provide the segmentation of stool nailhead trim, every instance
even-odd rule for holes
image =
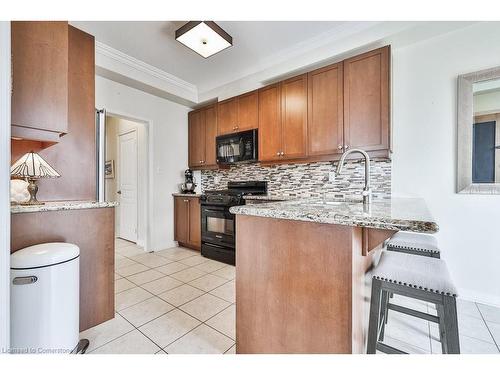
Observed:
[[[426,288],[424,287],[406,283],[377,276],[374,276],[375,279],[384,281],[389,282],[395,284],[402,285],[416,289],[424,290],[438,294],[446,295],[450,296],[457,297],[457,294],[454,294]]]

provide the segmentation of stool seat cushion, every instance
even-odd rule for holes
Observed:
[[[457,291],[451,279],[446,265],[444,261],[440,259],[396,252],[387,251],[383,251],[380,260],[373,272],[374,278],[436,293],[457,296]]]
[[[389,250],[392,248],[410,250],[426,252],[435,253],[440,253],[437,242],[436,238],[434,236],[426,234],[405,232],[396,232],[387,242],[387,247]]]

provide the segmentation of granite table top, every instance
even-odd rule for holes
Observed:
[[[103,208],[114,207],[118,206],[119,202],[107,202],[85,201],[54,201],[50,202],[46,202],[42,205],[23,205],[15,204],[11,205],[11,214],[22,213],[43,212],[52,211],[75,210],[84,209]]]
[[[360,200],[332,200],[310,199],[301,199],[231,207],[230,212],[237,215],[246,215],[280,219],[293,220],[331,224],[366,227],[370,228],[407,231],[425,233],[434,233],[438,231],[439,227],[430,214],[424,200],[419,198],[402,198],[392,197],[388,199],[373,200],[368,208],[365,208]]]

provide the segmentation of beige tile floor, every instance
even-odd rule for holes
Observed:
[[[179,247],[152,253],[144,253],[143,249],[127,241],[116,239],[115,303],[116,307],[115,318],[81,333],[81,337],[90,339],[89,353],[127,354],[204,353],[235,354],[235,267],[201,257],[199,252]],[[500,354],[500,308],[458,300],[459,333],[462,353]],[[420,354],[442,353],[436,324],[391,311],[386,331],[384,342],[410,353]],[[432,305],[395,296],[395,302],[431,313],[436,313]]]
[[[115,249],[115,318],[81,333],[81,338],[88,338],[90,342],[88,353],[118,354],[191,353],[222,353],[235,354],[235,267],[202,257],[199,252],[177,247],[153,253],[145,253],[141,247],[127,241],[117,239]]]

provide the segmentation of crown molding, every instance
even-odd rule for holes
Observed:
[[[95,43],[96,65],[102,69],[97,71],[111,71],[120,75],[124,75],[138,82],[172,94],[183,100],[187,100],[193,102],[197,102],[198,96],[198,90],[197,86],[147,63],[122,52],[116,49],[96,40]]]

